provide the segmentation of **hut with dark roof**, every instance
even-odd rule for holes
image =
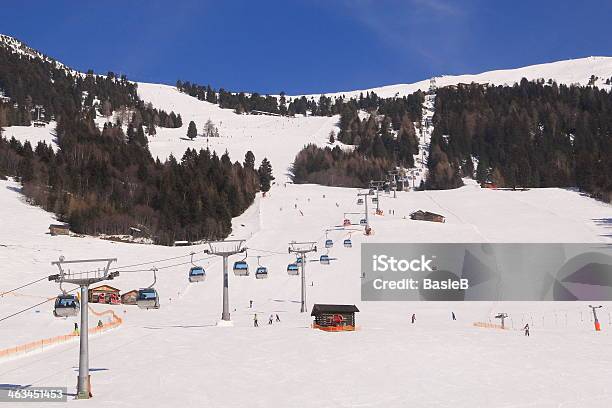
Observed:
[[[359,312],[358,308],[354,305],[314,304],[311,314],[315,319],[312,327],[318,329],[326,331],[355,331],[355,312]]]

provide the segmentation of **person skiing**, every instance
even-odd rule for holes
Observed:
[[[452,320],[455,321],[456,320],[456,316],[455,316],[454,312],[450,312],[452,313]]]
[[[258,321],[257,314],[254,314],[254,327],[258,327]]]
[[[530,329],[528,324],[527,323],[523,329],[524,331],[524,335],[528,337],[530,336]]]
[[[103,324],[101,320],[99,320],[97,324],[97,327],[100,328],[104,325]]]
[[[271,325],[273,324],[273,316],[272,313],[269,317],[269,321],[268,324]]]
[[[280,319],[278,314],[276,314],[276,322],[280,322]]]
[[[416,316],[413,312],[411,319],[413,325],[414,324],[416,320]]]

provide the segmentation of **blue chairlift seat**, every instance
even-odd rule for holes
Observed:
[[[299,269],[297,263],[289,263],[287,267],[287,273],[290,275],[295,276],[299,275]]]
[[[256,271],[255,275],[256,279],[264,279],[268,277],[268,272],[267,267],[261,266],[259,266],[256,270]]]
[[[328,255],[321,255],[320,258],[320,263],[326,265],[330,264],[330,259]]]
[[[246,261],[237,261],[234,263],[233,270],[235,275],[238,276],[248,276],[249,274],[249,270],[248,265]]]
[[[159,297],[157,291],[153,288],[143,288],[139,290],[137,296],[136,303],[139,308],[146,309],[160,309]]]
[[[327,239],[325,242],[325,248],[329,248],[333,247],[333,241],[331,239]]]
[[[189,282],[197,282],[204,281],[206,277],[206,273],[204,269],[200,266],[192,266],[189,272]]]
[[[343,243],[344,247],[348,248],[352,248],[352,243],[351,239],[345,239]]]
[[[55,317],[70,317],[75,316],[79,313],[80,309],[80,303],[78,299],[75,295],[66,294],[62,294],[57,297],[55,301],[54,312],[53,312]]]

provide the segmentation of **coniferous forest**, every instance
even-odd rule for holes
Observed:
[[[315,183],[327,185],[350,187],[366,187],[370,180],[383,180],[388,171],[398,166],[410,167],[414,165],[413,155],[418,153],[418,141],[414,124],[421,120],[421,105],[424,99],[424,93],[418,92],[403,98],[381,99],[370,93],[367,97],[341,104],[338,139],[342,143],[354,146],[351,150],[343,150],[339,146],[322,148],[310,145],[297,154],[292,171],[294,183]],[[368,111],[367,117],[360,118],[359,112],[364,110]],[[330,141],[336,138],[332,134]]]
[[[187,150],[181,159],[170,157],[165,163],[153,159],[148,149],[146,134],[154,135],[156,126],[179,127],[183,124],[180,116],[155,109],[138,98],[136,84],[112,74],[97,76],[90,72],[85,75],[77,74],[54,62],[10,52],[0,46],[0,87],[11,101],[0,103],[0,126],[30,125],[32,106],[44,106],[46,120],[57,120],[57,151],[42,142],[35,146],[0,137],[0,177],[13,176],[22,182],[24,194],[30,202],[56,214],[59,220],[68,222],[74,232],[86,234],[128,234],[131,226],[140,229],[157,243],[171,245],[177,240],[194,240],[223,238],[231,232],[231,219],[247,209],[260,187],[260,177],[264,180],[263,187],[269,188],[271,165],[266,159],[263,168],[255,169],[255,157],[249,152],[244,163],[232,162],[226,153],[220,157],[207,150]],[[114,116],[116,120],[105,124],[102,130],[93,121],[99,115]]]
[[[502,86],[490,87],[474,84],[439,89],[436,98],[436,111],[428,165],[430,170],[427,188],[453,188],[461,183],[461,177],[472,176],[481,182],[490,182],[501,187],[577,187],[599,199],[610,202],[612,191],[612,94],[592,87],[558,85],[552,81],[530,82],[524,79],[513,87]]]

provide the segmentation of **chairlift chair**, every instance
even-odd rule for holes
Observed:
[[[136,302],[137,306],[142,309],[159,309],[160,307],[159,296],[154,286],[156,282],[156,271],[155,267],[152,271],[154,275],[154,281],[149,287],[145,288],[140,288],[137,295]]]
[[[148,288],[143,288],[139,289],[136,301],[138,307],[142,309],[159,309],[160,305],[159,300],[159,296],[155,288],[150,287]]]
[[[325,242],[325,248],[332,248],[333,246],[333,240],[329,239],[328,238]]]
[[[364,200],[361,198],[360,197],[357,201],[358,206],[359,205],[363,205],[364,204]]]
[[[360,220],[360,225],[365,226],[367,225],[367,220],[364,218]]]
[[[206,273],[203,267],[199,266],[192,266],[189,271],[189,274],[188,278],[190,283],[199,282],[204,281],[206,278]]]
[[[287,267],[287,271],[288,275],[295,276],[299,275],[299,269],[297,263],[289,263]]]
[[[348,248],[352,248],[352,243],[351,239],[345,239],[343,243],[344,247]]]
[[[268,271],[267,267],[263,266],[261,266],[260,261],[260,256],[257,257],[258,266],[256,270],[255,275],[256,279],[266,279],[268,276]]]
[[[268,276],[268,272],[267,267],[261,266],[259,266],[256,270],[256,271],[255,275],[256,279],[266,279]]]
[[[71,317],[75,316],[79,313],[80,309],[80,303],[77,296],[65,293],[62,293],[56,298],[53,313],[55,317]]]
[[[351,222],[350,219],[344,219],[343,222],[343,226],[351,226]]]
[[[244,260],[240,260],[242,261],[237,261],[234,263],[233,270],[235,275],[238,276],[248,276],[249,274],[249,270],[247,262]]]
[[[328,255],[324,254],[320,256],[320,263],[324,265],[329,265],[330,263],[330,259]]]

